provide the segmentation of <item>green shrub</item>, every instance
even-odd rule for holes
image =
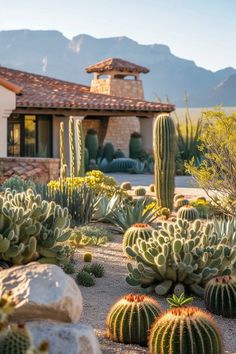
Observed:
[[[29,180],[24,180],[18,176],[14,176],[6,180],[5,181],[2,185],[1,189],[4,190],[8,189],[9,188],[10,190],[14,190],[17,192],[23,192],[28,190],[26,189],[30,189],[35,190],[35,183]]]

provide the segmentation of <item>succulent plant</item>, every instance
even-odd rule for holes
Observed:
[[[96,161],[97,154],[99,145],[98,140],[97,132],[95,130],[91,129],[89,129],[85,138],[85,146],[87,149],[89,153],[89,160],[94,160]]]
[[[136,159],[140,159],[140,157],[142,157],[144,149],[143,151],[143,148],[142,137],[140,133],[136,132],[132,133],[130,138],[129,145],[129,154],[130,158]]]
[[[155,184],[150,184],[149,187],[149,191],[153,193],[155,192]]]
[[[170,209],[163,207],[165,208],[161,208],[160,211],[161,215],[167,220],[169,217],[171,213]]]
[[[70,274],[72,274],[76,272],[76,270],[75,265],[73,261],[69,261],[69,262],[63,265],[63,269],[65,273]]]
[[[173,202],[174,200],[174,204],[178,199],[184,198],[186,197],[182,194],[175,194],[174,197]]]
[[[189,205],[190,203],[188,199],[182,198],[178,198],[174,204],[175,210],[178,211],[182,206]]]
[[[109,142],[107,142],[104,146],[102,158],[106,158],[106,160],[110,163],[112,161],[114,154],[115,151],[114,148],[113,144]]]
[[[204,287],[208,280],[215,276],[224,275],[229,275],[232,273],[234,264],[236,260],[236,240],[223,234],[217,234],[214,229],[214,224],[210,223],[203,225],[200,220],[190,223],[185,220],[178,219],[174,224],[163,223],[161,228],[152,232],[152,236],[147,240],[137,239],[136,244],[131,247],[126,247],[126,252],[130,257],[135,258],[136,264],[127,263],[129,274],[126,279],[129,284],[134,286],[141,285],[141,287],[154,289],[158,295],[165,295],[172,291],[177,295],[186,290],[193,292],[199,296],[203,296],[204,291]]]
[[[9,189],[14,190],[17,192],[23,192],[30,188],[30,189],[35,190],[35,183],[30,180],[25,180],[21,178],[18,176],[13,176],[13,177],[6,179],[2,185],[1,188],[3,191],[9,188]]]
[[[184,205],[178,210],[177,217],[179,219],[191,221],[193,221],[199,218],[199,214],[196,208],[190,205]]]
[[[92,253],[88,252],[86,252],[83,257],[84,262],[91,262],[92,260]]]
[[[86,287],[91,287],[95,285],[95,278],[92,274],[87,271],[81,270],[81,271],[77,273],[76,278],[77,284]]]
[[[106,322],[107,335],[112,341],[128,344],[138,344],[142,346],[146,346],[148,337],[149,331],[156,317],[160,315],[161,311],[160,305],[157,301],[150,297],[143,295],[135,295],[131,294],[123,297],[114,304],[109,312]]]
[[[124,158],[125,156],[125,154],[119,149],[117,149],[114,153],[113,158],[115,159],[120,158]]]
[[[136,187],[134,191],[135,195],[138,196],[145,196],[146,192],[146,189],[142,187]]]
[[[232,318],[236,318],[236,274],[231,276],[222,276],[211,279],[206,285],[204,292],[204,297],[206,308],[211,312],[217,315],[220,315],[226,317]]]
[[[85,172],[85,145],[83,128],[81,119],[78,119],[77,122],[77,143],[78,151],[77,155],[78,171],[77,176],[81,176],[80,177],[84,176]]]
[[[94,264],[84,266],[82,269],[83,271],[87,271],[88,273],[92,274],[97,278],[102,278],[104,276],[105,272],[104,266],[102,264],[98,263],[92,263]]]
[[[142,223],[138,223],[140,224],[135,224],[133,225],[129,228],[126,231],[123,238],[123,251],[124,255],[129,256],[126,252],[126,249],[128,246],[131,247],[136,244],[137,239],[140,238],[146,240],[151,237],[152,231],[154,230],[150,225]]]
[[[182,307],[192,302],[193,301],[193,297],[185,297],[185,295],[183,291],[180,295],[180,296],[173,294],[171,298],[170,296],[167,300],[167,301],[170,306],[170,308],[173,308]]]
[[[155,172],[155,188],[158,205],[162,207],[166,207],[172,210],[173,208],[173,204],[175,181],[175,161],[176,147],[174,142],[176,141],[175,125],[171,117],[165,114],[160,114],[162,115],[158,115],[154,123],[153,142],[154,146]]]
[[[151,354],[178,354],[182,353],[191,354],[201,354],[205,353],[212,354],[223,354],[223,345],[221,335],[218,330],[215,322],[212,317],[205,312],[195,307],[176,307],[178,308],[173,308],[162,314],[158,317],[151,330],[149,341],[149,350]]]
[[[125,190],[132,190],[132,186],[131,182],[127,181],[128,182],[124,182],[121,184],[121,188]]]
[[[138,164],[137,160],[129,158],[116,158],[118,159],[114,159],[104,168],[104,172],[128,172],[133,169],[137,168]]]
[[[64,209],[52,202],[42,201],[40,195],[35,195],[33,191],[29,189],[27,192],[17,193],[6,190],[4,194],[0,196],[0,258],[10,263],[17,264],[22,264],[37,260],[42,263],[64,264],[70,258],[69,249],[65,243],[69,238],[71,234],[70,223],[70,217],[67,208]]]

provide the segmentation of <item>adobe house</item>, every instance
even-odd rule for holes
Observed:
[[[93,73],[94,77],[91,83],[91,87],[48,77],[6,68],[0,66],[0,176],[9,177],[13,175],[17,175],[46,182],[51,179],[58,177],[59,169],[59,135],[60,121],[64,122],[66,136],[67,136],[69,117],[73,117],[75,121],[82,118],[85,135],[88,128],[94,128],[98,133],[100,143],[110,142],[127,154],[130,134],[135,131],[140,131],[143,136],[144,146],[147,150],[152,148],[152,128],[153,118],[160,113],[174,111],[174,106],[170,104],[163,104],[155,102],[145,101],[143,87],[140,75],[150,72],[147,68],[116,58],[110,58],[86,68],[87,73]]]

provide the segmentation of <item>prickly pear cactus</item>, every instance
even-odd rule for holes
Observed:
[[[200,220],[190,223],[185,220],[178,219],[176,223],[170,224],[164,222],[159,230],[152,232],[152,236],[148,240],[138,239],[132,247],[126,247],[126,252],[130,257],[135,258],[136,264],[127,263],[129,274],[126,279],[129,284],[135,286],[139,285],[148,291],[153,288],[158,295],[165,295],[171,292],[178,294],[186,289],[194,293],[199,296],[203,296],[204,291],[204,287],[208,280],[215,276],[231,274],[236,260],[236,243],[234,238],[217,233],[214,229],[214,224],[210,223],[203,225]]]
[[[70,217],[68,213],[68,209],[63,209],[58,205],[53,202],[42,201],[40,195],[35,195],[31,189],[25,192],[17,193],[6,190],[4,194],[0,196],[0,258],[13,264],[24,264],[36,260],[42,263],[64,264],[69,258],[69,248],[63,243],[68,240],[71,234],[70,223]]]
[[[126,296],[125,296],[116,302],[111,309],[107,317],[106,324],[107,331],[107,335],[112,341],[128,344],[137,344],[142,346],[146,346],[148,337],[149,331],[155,319],[160,315],[161,311],[160,305],[157,301],[150,297],[143,295],[135,295],[131,294]]]
[[[232,318],[236,318],[236,274],[231,276],[223,276],[214,278],[209,281],[206,285],[204,293],[204,297],[206,308],[212,313],[226,317]]]

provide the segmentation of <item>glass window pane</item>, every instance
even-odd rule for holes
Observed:
[[[46,117],[48,116],[43,117],[39,116],[38,119],[38,136],[37,134],[38,142],[38,156],[41,157],[51,157],[52,145],[52,140],[51,142],[52,136],[51,117]]]
[[[20,156],[21,140],[21,124],[19,123],[10,123],[9,121],[8,126],[8,156]]]
[[[25,115],[25,124],[24,122],[25,134],[25,152],[24,156],[29,157],[35,157],[36,155],[36,117],[33,115]]]

